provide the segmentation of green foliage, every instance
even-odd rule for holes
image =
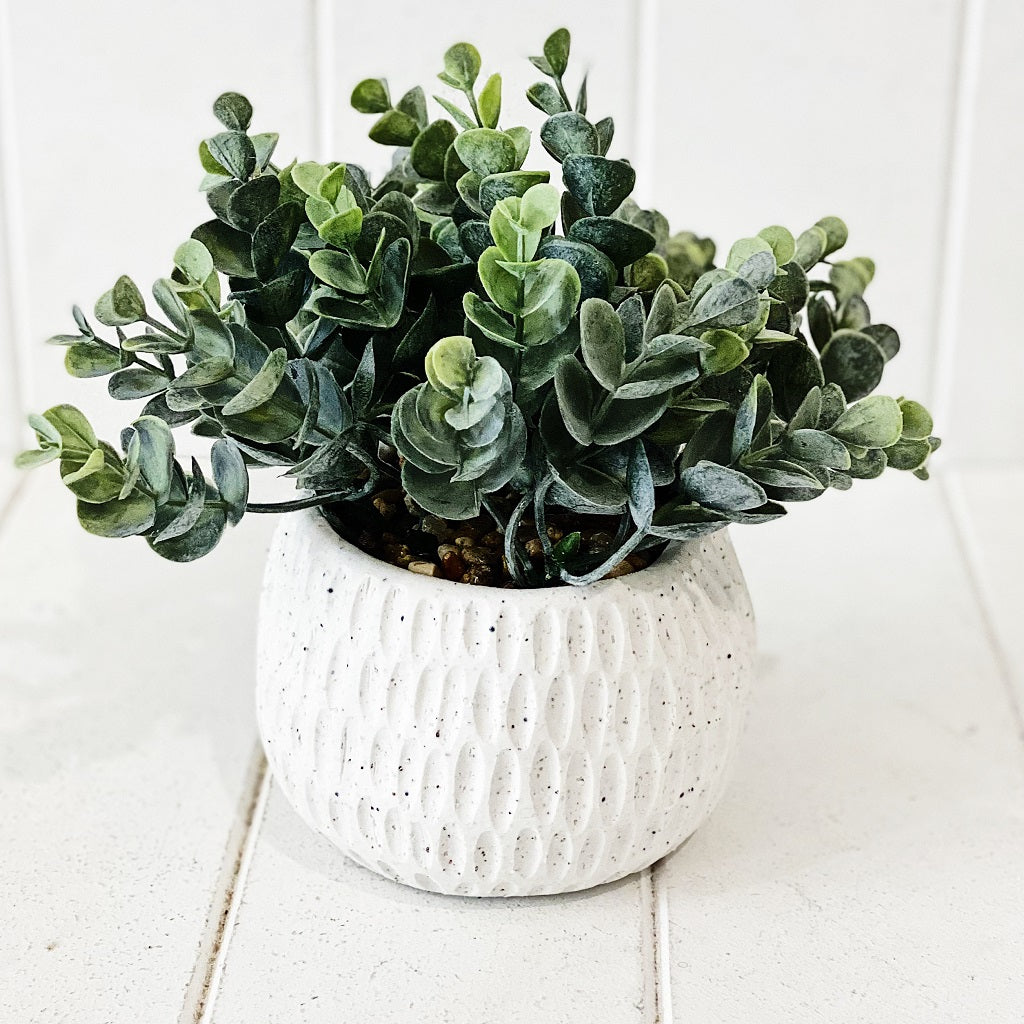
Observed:
[[[560,166],[561,188],[530,162],[532,134],[525,126],[502,124],[503,80],[467,42],[444,53],[438,78],[454,95],[435,97],[441,112],[432,119],[423,90],[413,86],[395,102],[384,78],[365,79],[352,92],[352,106],[373,118],[370,137],[395,150],[390,171],[375,184],[353,163],[273,162],[277,134],[251,134],[252,107],[242,95],[225,92],[213,105],[221,129],[199,145],[202,185],[212,216],[182,242],[148,300],[131,278],[122,275],[94,306],[98,330],[75,308],[76,332],[54,336],[72,377],[106,377],[112,398],[146,402],[114,446],[98,439],[82,412],[65,404],[29,418],[38,446],[17,457],[21,467],[57,462],[84,529],[103,537],[141,536],[162,557],[184,562],[204,555],[247,513],[330,505],[333,522],[363,523],[367,498],[383,487],[399,487],[424,511],[457,521],[488,510],[505,532],[509,570],[521,585],[593,582],[633,551],[784,515],[785,506],[896,468],[924,477],[937,444],[930,414],[917,401],[874,394],[901,341],[892,326],[873,322],[864,295],[876,268],[866,257],[838,258],[848,233],[839,218],[825,217],[799,234],[774,224],[735,242],[716,266],[715,243],[690,231],[672,232],[665,217],[631,199],[637,173],[626,159],[611,153],[615,125],[590,116],[585,77],[570,99],[571,36],[559,28],[531,61],[542,77],[526,94],[542,115],[535,137]],[[615,515],[621,524],[610,552],[588,554],[577,529],[551,544],[544,527],[550,507],[576,516]],[[269,465],[293,478],[301,496],[275,505],[249,501],[249,471]],[[176,457],[174,430],[186,426],[211,441],[210,470]],[[532,515],[544,550],[543,565],[531,564],[516,541],[516,525]]]

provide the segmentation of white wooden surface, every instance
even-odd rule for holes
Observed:
[[[986,517],[996,498],[1021,499],[1022,477],[974,470],[928,486],[900,478],[824,499],[772,527],[735,532],[761,620],[761,681],[735,777],[722,807],[698,835],[653,872],[592,893],[533,901],[478,902],[417,894],[351,866],[299,822],[254,765],[250,667],[259,557],[269,524],[255,523],[233,535],[207,562],[185,569],[144,558],[139,545],[106,543],[67,529],[71,510],[44,478],[21,494],[0,535],[1,850],[0,1021],[40,1021],[391,1022],[413,1021],[655,1022],[866,1020],[1017,1022],[1024,995],[1024,772],[1018,684],[1024,673],[1017,618],[1024,603],[1021,546],[1014,527]]]

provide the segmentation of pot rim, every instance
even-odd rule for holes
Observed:
[[[733,548],[726,529],[690,541],[671,541],[655,563],[637,572],[610,579],[604,579],[585,586],[560,585],[535,588],[507,588],[475,585],[418,574],[394,565],[364,551],[338,534],[323,515],[314,507],[284,515],[278,529],[282,532],[297,528],[313,540],[314,546],[321,548],[329,544],[337,550],[348,564],[377,579],[407,588],[434,591],[438,588],[460,588],[469,599],[485,600],[491,597],[503,599],[514,593],[518,602],[573,604],[591,597],[603,597],[611,590],[622,593],[649,594],[667,589],[675,590],[684,580],[680,563],[685,558],[701,554],[701,547],[709,543],[715,546],[723,545],[729,554]]]

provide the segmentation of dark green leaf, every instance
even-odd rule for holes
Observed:
[[[369,78],[363,80],[356,85],[351,95],[351,106],[363,114],[378,114],[383,113],[390,109],[391,103],[386,81],[378,78]]]
[[[253,109],[249,101],[242,95],[236,92],[225,92],[216,99],[213,105],[213,112],[215,116],[230,132],[245,132],[249,127],[253,113]]]

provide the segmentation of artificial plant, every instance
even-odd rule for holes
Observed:
[[[63,404],[30,418],[40,447],[19,457],[21,466],[57,460],[85,530],[106,537],[143,536],[156,553],[181,562],[205,555],[245,513],[327,506],[333,523],[345,523],[381,488],[401,486],[414,508],[454,521],[489,513],[504,533],[507,570],[521,586],[595,581],[633,550],[783,516],[785,506],[896,468],[927,478],[926,462],[937,445],[928,412],[917,402],[872,394],[900,343],[894,328],[874,322],[863,296],[876,268],[867,258],[837,259],[848,229],[830,216],[797,235],[773,225],[735,243],[717,267],[713,242],[689,232],[672,234],[664,217],[633,202],[634,168],[613,155],[614,124],[589,117],[585,78],[573,103],[565,88],[571,37],[560,28],[531,61],[544,77],[526,95],[542,113],[539,142],[561,168],[561,190],[530,165],[532,133],[524,126],[501,127],[502,79],[494,74],[480,86],[481,56],[466,42],[447,50],[440,78],[460,99],[434,97],[446,116],[431,120],[424,91],[416,86],[394,102],[384,79],[363,80],[353,91],[352,105],[375,118],[369,137],[395,150],[391,168],[377,185],[354,163],[273,163],[277,134],[250,134],[252,106],[237,92],[219,96],[213,109],[224,130],[201,142],[202,187],[214,216],[177,249],[171,274],[155,283],[150,304],[126,276],[95,303],[96,329],[76,307],[77,332],[50,339],[66,348],[66,368],[75,377],[106,376],[113,399],[149,401],[114,446],[98,440],[82,412]],[[553,508],[583,524],[590,515],[617,516],[618,530],[610,554],[580,551],[578,530],[553,544],[544,525]],[[282,469],[303,493],[296,501],[268,505],[249,502],[249,471],[262,465]],[[172,429],[186,425],[212,442],[210,479],[194,459],[186,468],[176,458]],[[527,558],[519,537],[526,518],[543,544],[543,561]]]

